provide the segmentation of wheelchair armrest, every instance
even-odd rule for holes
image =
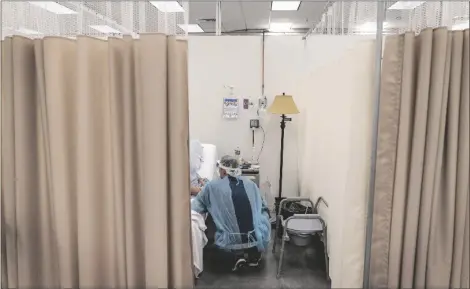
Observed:
[[[309,198],[297,197],[292,197],[290,198],[286,198],[281,201],[279,206],[279,210],[278,214],[280,214],[281,210],[283,207],[284,203],[289,202],[309,202],[311,204],[312,210],[314,207],[314,203]]]
[[[318,208],[320,204],[321,201],[328,209],[329,206],[325,199],[321,196],[317,199],[317,200],[314,207],[313,206],[314,213],[318,213]]]

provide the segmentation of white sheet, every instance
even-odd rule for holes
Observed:
[[[193,258],[194,274],[196,278],[202,273],[203,269],[203,249],[207,243],[207,238],[205,234],[206,227],[205,222],[205,218],[200,214],[194,211],[191,211],[192,231],[192,242]]]
[[[203,162],[201,168],[198,173],[199,173],[200,177],[205,178],[211,181],[214,177],[216,172],[217,156],[217,150],[215,145],[209,144],[202,144],[203,148]]]
[[[206,227],[205,222],[206,215],[202,215],[194,211],[191,211],[192,235],[193,264],[194,270],[194,274],[196,278],[202,273],[203,269],[203,249],[207,243],[207,238],[205,234]],[[213,180],[216,172],[217,156],[217,150],[215,145],[209,144],[202,144],[203,148],[203,162],[200,170],[198,173],[200,177],[205,178],[209,180]]]

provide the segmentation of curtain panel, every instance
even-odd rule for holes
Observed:
[[[80,36],[76,40],[54,37],[33,40],[15,36],[2,41],[2,231],[2,288],[189,288],[193,286],[190,221],[188,137],[187,43],[165,35],[148,34],[136,39],[128,37],[103,40]]]
[[[378,150],[377,155],[370,284],[372,288],[469,288],[469,241],[469,176],[470,172],[469,135],[469,77],[469,31],[450,31],[445,28],[423,30],[418,36],[412,32],[386,38],[383,61],[379,116]]]

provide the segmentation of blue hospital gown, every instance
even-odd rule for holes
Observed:
[[[227,176],[225,178],[209,182],[191,203],[192,210],[201,213],[210,212],[216,226],[215,245],[223,249],[230,250],[238,250],[256,247],[262,252],[266,250],[270,239],[271,229],[271,225],[269,221],[269,211],[264,201],[256,184],[247,178]]]

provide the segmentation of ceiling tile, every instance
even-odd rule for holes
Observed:
[[[225,1],[221,3],[222,21],[222,28],[223,32],[227,32],[239,30],[243,30],[247,28],[242,3],[241,1]]]
[[[215,18],[216,6],[215,2],[192,2],[191,0],[189,8],[189,23],[192,24],[198,24],[198,19],[207,18]]]
[[[314,2],[302,1],[298,11],[271,11],[271,22],[289,22],[293,23],[293,28],[309,28],[311,27],[320,20],[325,6],[328,2]]]
[[[253,29],[269,29],[269,20],[271,12],[271,2],[255,1],[242,1],[243,10],[245,15],[248,28]]]
[[[238,31],[242,31],[246,29],[269,29],[269,25],[270,21],[277,22],[292,22],[294,29],[307,29],[311,27],[320,20],[327,1],[302,1],[298,11],[271,11],[271,1],[253,1],[246,0],[242,1],[221,1],[222,19],[222,32]],[[189,23],[194,24],[199,24],[203,28],[205,32],[215,32],[215,22],[202,22],[197,20],[207,18],[215,19],[216,9],[216,2],[200,1],[190,1],[190,18]]]

